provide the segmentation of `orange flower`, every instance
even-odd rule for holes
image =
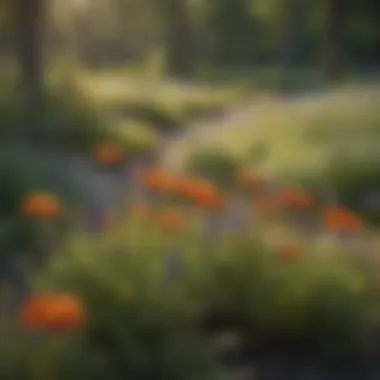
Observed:
[[[210,182],[201,178],[197,178],[185,177],[178,181],[176,190],[179,195],[192,202],[198,206],[206,210],[211,211],[217,211],[221,209],[226,205],[227,201],[227,197],[223,194]]]
[[[124,160],[125,156],[125,155],[122,149],[121,149],[117,146],[109,143],[105,143],[103,144],[95,147],[93,152],[95,160],[98,162],[105,165],[114,165],[119,164]]]
[[[133,204],[132,209],[133,214],[139,218],[144,218],[148,216],[151,212],[152,211],[150,205],[146,203],[140,202]]]
[[[325,212],[325,226],[330,230],[336,232],[350,233],[354,233],[358,231],[362,227],[362,222],[359,216],[349,210],[339,207],[334,206],[329,208]]]
[[[282,201],[285,207],[292,210],[302,210],[309,209],[314,204],[313,199],[309,194],[304,191],[300,189],[289,189],[282,192]]]
[[[300,256],[300,251],[298,246],[294,244],[287,244],[280,247],[277,252],[277,257],[280,261],[285,262],[293,262],[298,260]]]
[[[27,330],[43,330],[49,332],[65,332],[74,330],[84,325],[86,321],[86,312],[83,304],[80,299],[72,295],[66,294],[59,294],[55,295],[39,295],[29,298],[19,311],[18,319],[20,327]]]
[[[169,209],[165,210],[160,214],[158,222],[159,222],[160,226],[163,230],[171,232],[175,232],[179,230],[184,227],[186,221],[182,212],[178,209]]]
[[[222,193],[216,188],[212,186],[202,186],[196,189],[195,188],[192,195],[192,199],[197,206],[207,211],[213,212],[214,211],[221,211],[226,205],[228,200],[226,195]]]
[[[263,182],[263,181],[260,175],[256,173],[242,172],[241,172],[238,177],[237,181],[239,186],[240,186],[246,189],[256,189],[256,188],[261,186]]]
[[[146,172],[143,176],[142,180],[144,187],[151,191],[168,192],[174,191],[176,188],[178,183],[178,179],[171,173],[159,169],[155,169]]]
[[[257,212],[261,214],[273,214],[279,212],[283,210],[283,203],[281,197],[277,195],[267,195],[265,196],[261,196],[260,198],[254,199],[253,204],[253,208],[254,212]]]
[[[26,196],[23,201],[21,207],[21,211],[23,215],[30,218],[43,219],[49,219],[57,217],[61,212],[61,204],[58,198],[51,194],[42,192],[40,193],[32,193]]]
[[[176,192],[181,196],[189,200],[191,200],[193,196],[197,191],[200,187],[207,186],[209,185],[205,180],[197,178],[191,177],[182,177],[178,179],[178,180],[176,188]]]

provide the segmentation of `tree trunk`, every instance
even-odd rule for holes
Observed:
[[[347,0],[327,0],[326,31],[326,38],[324,56],[324,70],[326,79],[331,82],[338,82],[342,80],[344,74],[345,64],[345,59],[344,55],[345,51],[344,47],[345,43],[346,27],[348,5]]]
[[[42,53],[43,49],[43,35],[45,4],[45,0],[14,0],[15,4],[16,20],[16,42],[15,46],[16,50],[16,54],[20,67],[22,91],[28,94],[41,90],[43,86],[43,58]]]
[[[168,74],[177,77],[184,78],[191,76],[194,71],[194,67],[193,44],[191,22],[188,8],[185,0],[163,0],[164,14],[166,29],[166,58]]]
[[[300,11],[299,0],[281,0],[281,24],[280,51],[280,60],[281,66],[287,69],[292,67],[296,60],[296,56],[298,52],[299,34],[300,18]]]

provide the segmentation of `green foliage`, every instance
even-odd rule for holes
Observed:
[[[230,188],[235,185],[238,171],[240,167],[240,163],[239,159],[230,154],[221,148],[209,148],[200,148],[192,153],[185,164],[186,169],[202,177],[208,178],[224,188]]]
[[[25,252],[33,251],[38,226],[24,219],[21,210],[22,201],[27,194],[42,191],[47,191],[60,197],[66,202],[79,205],[83,204],[85,198],[70,174],[70,169],[59,163],[60,155],[50,151],[35,149],[25,146],[8,146],[4,147],[1,154],[0,175],[0,191],[1,231],[0,243],[2,247],[2,252],[10,254],[15,251],[20,252]]]
[[[189,219],[189,228],[175,236],[165,234],[149,223],[131,217],[109,232],[93,238],[76,231],[62,256],[56,257],[45,274],[35,279],[35,291],[54,291],[74,293],[82,297],[88,310],[89,321],[81,334],[62,337],[11,332],[9,350],[1,351],[2,375],[22,380],[41,379],[41,371],[50,371],[49,376],[56,379],[121,379],[127,377],[144,380],[160,376],[170,379],[217,379],[215,358],[209,352],[208,328],[229,323],[245,338],[256,332],[266,332],[268,340],[285,338],[296,347],[302,345],[323,354],[340,355],[357,348],[368,331],[367,319],[377,300],[369,296],[366,272],[345,252],[318,250],[303,245],[300,258],[292,263],[279,260],[276,250],[270,249],[263,241],[263,226],[256,225],[254,235],[252,230],[235,234],[225,234],[214,240],[205,240],[201,220]],[[168,277],[168,257],[174,247],[183,265]],[[38,339],[38,347],[32,345]]]
[[[337,354],[348,349],[352,349],[358,344],[369,310],[366,295],[366,277],[352,262],[330,251],[329,255],[304,257],[302,261],[282,271],[277,282],[278,291],[274,298],[272,313],[270,318],[274,324],[276,330],[280,329],[287,338],[295,341],[299,340],[308,342],[307,346],[326,354]]]
[[[368,204],[369,198],[377,193],[380,186],[380,172],[378,168],[379,153],[375,143],[379,137],[380,125],[379,113],[377,107],[379,95],[376,90],[361,95],[358,91],[356,96],[348,97],[340,107],[336,107],[323,115],[316,118],[308,132],[308,138],[318,147],[325,150],[324,154],[327,158],[321,177],[327,187],[334,191],[339,201],[366,214],[370,218],[378,221],[379,216],[377,206],[372,207]]]
[[[198,118],[216,115],[225,109],[226,105],[230,102],[228,98],[214,99],[211,94],[209,99],[186,99],[186,97],[182,100],[178,101],[174,99],[149,99],[149,97],[141,99],[122,99],[118,101],[114,101],[104,107],[106,112],[138,120],[151,126],[153,130],[157,131],[164,134],[180,131],[186,124]]]
[[[79,341],[69,339],[58,347],[58,355],[49,362],[56,379],[65,379],[72,363],[76,363],[72,379],[121,379],[126,377],[137,379],[149,379],[160,376],[170,379],[214,379],[213,362],[207,351],[207,344],[194,330],[194,318],[197,314],[197,308],[193,298],[186,297],[181,279],[176,287],[167,286],[164,280],[165,269],[162,265],[165,258],[165,252],[157,251],[160,241],[156,241],[156,247],[141,243],[130,250],[120,238],[126,234],[124,229],[116,241],[114,233],[111,240],[101,239],[95,243],[84,237],[76,238],[66,256],[59,258],[39,285],[40,289],[55,289],[73,292],[83,297],[89,312],[89,322]],[[44,360],[45,348],[49,349],[50,337],[45,337],[41,343],[40,360]],[[30,356],[24,364],[28,368],[36,366],[36,356]],[[30,370],[28,376],[21,379],[37,379]]]
[[[2,122],[1,132],[0,130],[2,140],[22,139],[35,144],[63,146],[73,148],[84,148],[92,145],[94,141],[104,138],[106,133],[96,111],[81,95],[74,87],[68,86],[64,88],[55,89],[47,93],[38,95],[33,99],[24,100],[20,97],[14,96],[11,103],[4,105],[0,115]]]

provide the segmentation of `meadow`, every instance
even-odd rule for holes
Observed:
[[[3,281],[0,378],[17,380],[120,379],[213,380],[254,378],[279,380],[303,377],[309,371],[320,372],[317,378],[370,379],[379,368],[364,372],[378,361],[380,316],[379,240],[376,222],[380,205],[376,198],[380,183],[375,142],[378,136],[380,95],[378,87],[352,87],[298,99],[253,94],[243,121],[218,131],[217,123],[225,117],[225,111],[241,101],[240,88],[211,88],[125,78],[129,85],[84,73],[74,80],[52,78],[52,93],[49,117],[30,126],[31,141],[20,143],[13,134],[21,105],[9,106],[9,94],[2,103],[2,142],[4,147],[1,174],[1,252]],[[160,148],[172,134],[184,132],[205,118],[216,127],[199,132],[193,140],[184,138]],[[238,370],[228,371],[229,356],[222,355],[227,350],[237,351]],[[225,348],[221,341],[226,332],[234,337]]]

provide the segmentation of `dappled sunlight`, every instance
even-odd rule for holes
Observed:
[[[239,0],[0,0],[0,284],[0,380],[375,380],[380,372],[380,175],[379,163],[380,111],[379,52],[376,1],[350,2],[327,0],[322,7],[319,1]]]

